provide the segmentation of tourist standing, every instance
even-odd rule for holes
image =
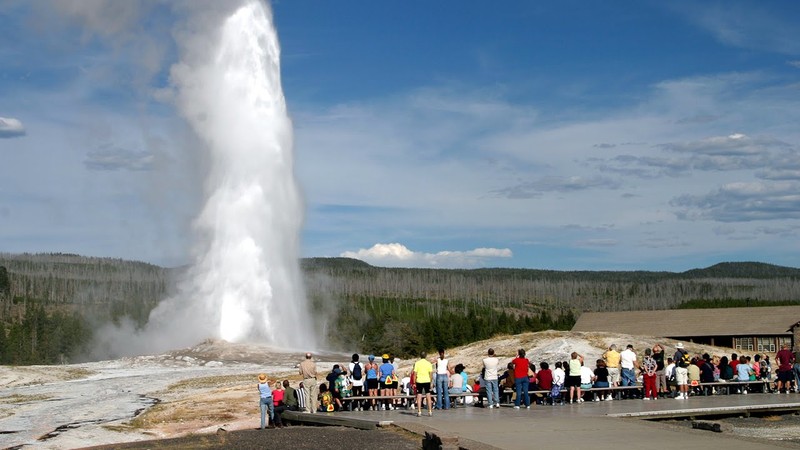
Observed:
[[[449,382],[449,377],[452,371],[447,358],[445,358],[445,350],[442,348],[438,349],[439,356],[436,363],[436,409],[450,409],[450,399],[448,394]]]
[[[382,357],[383,362],[379,368],[378,375],[381,388],[381,395],[385,397],[391,397],[393,391],[392,387],[394,382],[395,373],[394,366],[389,362],[390,356],[387,354],[383,354]],[[394,409],[394,398],[387,398],[382,403],[381,410],[389,409],[390,410]]]
[[[313,413],[317,412],[318,398],[318,389],[316,363],[312,360],[312,355],[309,351],[305,356],[305,359],[300,364],[299,371],[306,389],[306,400],[305,405],[307,411]]]
[[[666,395],[669,389],[667,385],[667,375],[665,371],[665,353],[663,347],[657,343],[652,347],[652,356],[656,363],[656,391],[658,396]]]
[[[530,397],[528,391],[529,380],[528,376],[529,366],[529,360],[525,356],[525,350],[520,348],[516,358],[511,361],[514,367],[514,376],[516,397],[514,402],[515,404],[514,408],[519,409],[523,398],[525,407],[529,409],[530,407]]]
[[[783,392],[788,394],[791,382],[794,377],[793,370],[793,366],[795,361],[793,353],[789,349],[788,344],[784,343],[781,350],[777,353],[776,358],[778,365],[776,389],[776,392]]]
[[[426,358],[428,354],[424,351],[420,353],[420,359],[414,363],[413,371],[415,379],[416,395],[417,417],[421,416],[422,396],[424,393],[428,410],[428,415],[432,417],[432,410],[431,385],[433,370],[433,366]]]
[[[570,403],[579,403],[583,402],[581,386],[581,368],[583,365],[583,356],[576,352],[572,352],[570,360],[567,365],[569,370],[567,374],[567,381],[566,385],[569,389]]]
[[[676,351],[673,358],[675,366],[675,379],[677,387],[677,395],[674,399],[688,399],[688,368],[691,361],[687,351],[683,348],[683,344],[679,342],[676,345]]]
[[[657,373],[657,362],[652,356],[652,350],[648,347],[645,351],[645,355],[641,367],[643,378],[644,391],[643,400],[656,400],[658,397],[658,392],[656,387]]]
[[[371,398],[369,407],[374,410],[378,408],[374,397],[378,396],[379,383],[378,374],[379,367],[377,363],[375,363],[375,355],[368,355],[368,362],[364,368],[366,372],[366,379],[368,394]]]
[[[636,386],[636,377],[637,357],[632,345],[628,344],[625,350],[620,353],[621,381],[621,386]],[[630,398],[635,396],[632,390],[627,390],[622,393],[624,398]]]
[[[359,356],[357,353],[352,355],[351,361],[348,366],[350,377],[350,382],[352,389],[352,396],[356,397],[360,397],[364,395],[363,389],[364,385],[364,367],[359,361]],[[359,400],[353,402],[352,406],[354,410],[363,410],[363,400]]]
[[[273,414],[274,408],[272,396],[272,391],[269,385],[266,374],[261,373],[258,377],[258,382],[257,386],[259,393],[260,399],[261,424],[260,429],[265,429],[266,425],[266,417],[268,411],[269,413],[269,421],[273,423]]]
[[[495,351],[490,347],[487,352],[488,356],[483,359],[484,373],[484,379],[486,387],[487,399],[489,408],[500,408],[499,388],[498,375],[499,361],[497,357],[495,357]]]
[[[618,387],[620,380],[620,355],[615,344],[611,344],[606,352],[602,356],[606,364],[606,367],[609,372],[609,381],[612,387]]]

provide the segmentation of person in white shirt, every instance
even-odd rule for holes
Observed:
[[[436,409],[450,409],[450,398],[448,394],[449,382],[449,377],[452,373],[452,368],[449,364],[449,360],[445,358],[445,350],[442,348],[439,349],[439,357],[436,362],[435,367],[436,365]]]
[[[566,376],[565,372],[562,367],[562,362],[558,361],[555,365],[555,369],[553,371],[553,385],[563,386],[565,381],[565,376]]]
[[[486,389],[488,408],[500,408],[498,377],[499,360],[495,355],[494,349],[489,348],[487,357],[483,359],[484,370],[484,374],[483,378],[486,386]]]
[[[593,386],[594,373],[591,368],[583,364],[580,369],[580,375],[581,381],[580,379],[581,386],[580,386],[582,390],[587,389],[591,389]],[[593,399],[597,399],[596,398],[593,393]]]
[[[352,355],[352,359],[348,366],[348,374],[350,383],[352,387],[352,395],[357,397],[365,395],[363,391],[365,376],[364,366],[359,361],[359,356],[357,353]],[[352,406],[354,410],[363,411],[363,402],[360,400],[354,402]],[[360,370],[353,372],[357,364],[359,369]]]
[[[628,343],[626,350],[620,353],[621,377],[621,386],[636,386],[636,377],[635,368],[638,367],[636,354],[633,350],[633,346]],[[633,391],[626,391],[623,394],[623,398],[633,397]]]
[[[672,357],[667,357],[667,364],[664,370],[665,378],[666,378],[665,389],[668,395],[671,393],[671,387],[675,380],[675,368],[676,366]]]

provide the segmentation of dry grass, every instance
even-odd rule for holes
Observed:
[[[135,430],[140,432],[145,431],[164,436],[177,436],[203,429],[254,418],[259,414],[257,383],[257,373],[246,373],[237,375],[215,376],[187,379],[173,384],[163,391],[154,395],[162,400],[126,424],[118,425],[108,429],[121,432]],[[284,374],[268,374],[270,381],[297,377]]]
[[[764,422],[765,421],[772,422],[778,422],[783,420],[783,417],[777,415],[773,415],[771,416],[767,416],[763,417]]]
[[[70,367],[66,370],[64,375],[61,379],[70,380],[79,379],[88,377],[95,374],[96,372],[83,368]]]

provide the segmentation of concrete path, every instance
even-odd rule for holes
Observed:
[[[637,419],[633,417],[694,416],[698,418],[708,414],[723,414],[771,411],[800,411],[800,396],[793,394],[759,394],[746,396],[742,395],[699,397],[683,400],[663,399],[655,401],[629,400],[606,402],[592,402],[559,406],[533,406],[528,410],[524,408],[518,410],[508,407],[489,409],[465,406],[445,411],[434,411],[433,417],[417,417],[411,410],[384,411],[341,412],[337,415],[393,424],[417,433],[428,431],[458,440],[458,445],[467,448],[531,449],[536,448],[589,448],[593,450],[648,447],[662,447],[674,441],[680,449],[695,449],[724,448],[728,450],[745,450],[777,448],[798,448],[798,444],[764,440],[754,444],[753,440],[727,434],[693,429]]]

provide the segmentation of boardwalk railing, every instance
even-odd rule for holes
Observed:
[[[714,390],[723,395],[739,393],[745,390],[751,392],[769,392],[771,381],[767,380],[756,380],[754,381],[725,381],[705,383],[699,383],[695,385],[689,385],[689,391],[697,395],[710,395]],[[609,393],[617,399],[622,398],[626,392],[634,391],[638,392],[644,390],[642,385],[603,387],[581,388],[582,394]],[[365,402],[398,399],[413,401],[417,396],[413,395],[398,394],[400,395],[358,396],[342,397],[343,402]],[[455,394],[447,393],[451,399],[457,399],[469,397],[485,397],[485,393],[479,392],[464,392]],[[551,390],[535,390],[528,393],[539,398],[550,399]],[[507,399],[506,403],[510,402],[510,398],[515,394],[515,390],[503,389],[500,393],[501,399]],[[561,393],[562,399],[569,394],[569,388],[562,386]],[[435,397],[435,393],[431,393],[431,397]]]

